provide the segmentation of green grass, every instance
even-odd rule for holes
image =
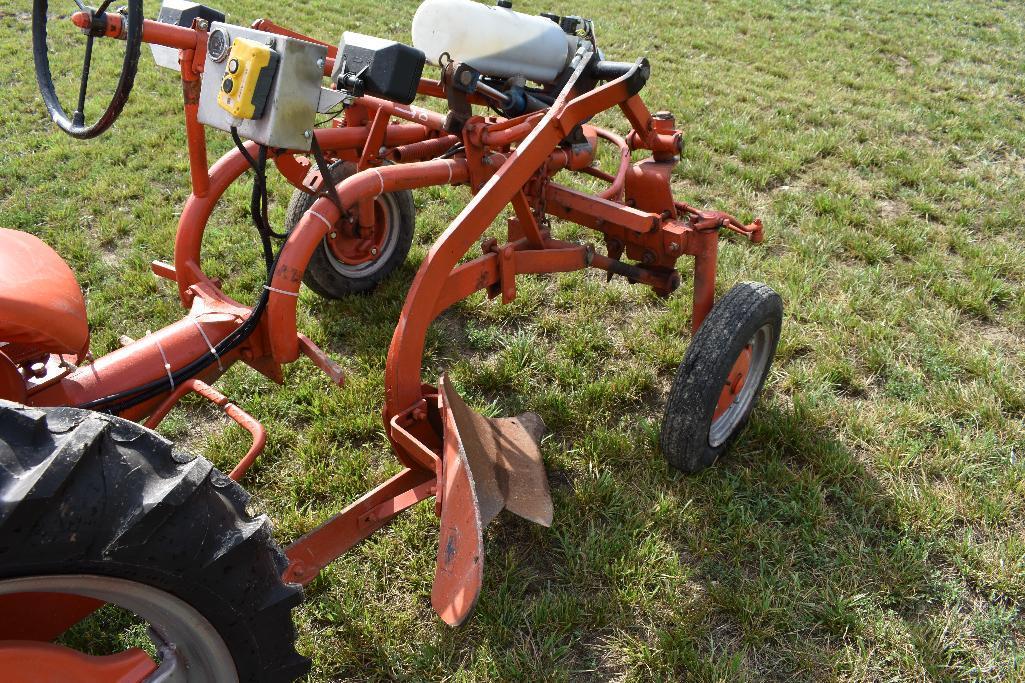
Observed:
[[[475,617],[459,631],[441,625],[428,606],[438,526],[430,506],[420,506],[325,570],[298,611],[301,651],[314,659],[313,680],[1000,680],[1025,680],[1025,350],[1025,250],[1021,245],[1021,208],[1025,203],[1025,11],[1018,2],[744,1],[523,2],[517,8],[594,16],[605,52],[611,59],[651,58],[654,74],[644,96],[653,108],[673,109],[688,141],[673,182],[678,196],[692,203],[764,218],[765,246],[723,239],[719,291],[742,279],[764,280],[783,295],[787,311],[779,356],[754,419],[727,459],[697,478],[671,473],[656,448],[661,405],[689,338],[689,281],[668,301],[592,273],[524,279],[518,299],[506,308],[477,297],[444,315],[429,336],[426,378],[448,369],[473,406],[497,415],[535,409],[552,428],[542,448],[553,484],[557,520],[549,531],[504,515],[487,532],[486,586]],[[68,257],[86,291],[97,354],[181,316],[172,288],[149,275],[148,260],[170,257],[178,210],[188,193],[178,83],[144,56],[133,98],[114,130],[93,143],[74,142],[48,124],[32,78],[26,3],[0,0],[0,134],[0,225],[38,233]],[[379,419],[385,350],[411,276],[428,248],[468,198],[464,190],[430,189],[416,193],[419,236],[407,266],[374,297],[327,303],[304,291],[299,324],[347,367],[349,384],[338,392],[304,360],[291,367],[280,389],[240,367],[221,383],[227,393],[270,428],[271,444],[246,483],[287,543],[396,470]],[[351,29],[405,40],[416,2],[245,2],[229,8],[239,24],[264,15],[328,41]],[[233,295],[248,301],[260,283],[260,259],[246,216],[248,185],[232,190],[210,233],[207,264]],[[165,432],[228,468],[248,447],[243,433],[193,401],[168,421]],[[278,183],[274,219],[280,224],[288,190]],[[226,135],[213,134],[211,155],[228,149]]]

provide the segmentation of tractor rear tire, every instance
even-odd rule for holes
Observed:
[[[296,632],[290,613],[302,600],[301,588],[281,581],[287,560],[272,538],[270,524],[265,516],[252,517],[246,510],[249,497],[241,487],[214,468],[210,462],[172,449],[172,444],[154,432],[120,418],[72,408],[35,409],[0,400],[0,588],[34,580],[50,581],[51,590],[67,577],[70,586],[91,576],[110,585],[133,585],[170,603],[184,603],[214,627],[210,634],[223,640],[223,664],[230,670],[232,662],[239,681],[292,681],[308,672],[309,662],[295,651]],[[188,671],[188,681],[206,678]]]
[[[712,309],[696,333],[677,372],[667,401],[660,442],[663,454],[672,466],[686,473],[697,473],[713,465],[743,429],[765,383],[780,337],[783,310],[781,297],[769,287],[761,283],[745,282],[734,286]],[[737,394],[726,394],[727,389],[739,368],[741,382],[733,384]],[[739,360],[744,352],[749,362],[741,364]]]
[[[384,230],[379,253],[374,259],[361,263],[345,263],[337,257],[328,244],[330,237],[326,237],[315,250],[305,270],[303,281],[314,292],[327,299],[340,299],[350,295],[371,293],[405,261],[413,241],[415,229],[415,207],[412,193],[409,189],[381,194],[376,201],[376,208],[381,224],[377,225],[377,231]],[[285,227],[288,233],[295,227],[318,198],[298,189],[293,192],[286,214]],[[356,173],[356,166],[350,162],[339,161],[329,166],[335,185]],[[344,232],[340,223],[335,232]]]

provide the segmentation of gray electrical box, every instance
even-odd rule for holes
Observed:
[[[222,23],[213,23],[210,28],[207,54],[202,81],[198,117],[200,123],[225,131],[236,127],[240,136],[270,147],[308,151],[311,146],[311,136],[316,120],[327,50],[324,46],[288,37]],[[219,104],[218,97],[225,80],[232,44],[238,38],[247,39],[269,47],[278,54],[276,72],[270,85],[265,106],[259,119],[236,118]]]

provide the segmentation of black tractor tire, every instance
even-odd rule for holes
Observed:
[[[389,227],[389,233],[378,257],[374,260],[358,266],[349,266],[342,264],[331,254],[326,239],[315,250],[305,270],[303,281],[312,290],[324,298],[339,299],[355,294],[365,294],[373,291],[403,263],[408,255],[415,233],[415,207],[412,193],[409,189],[382,194],[377,201],[386,204]],[[293,194],[286,212],[285,229],[290,232],[319,198],[297,189]],[[329,166],[335,185],[357,172],[356,166],[350,162],[338,161]]]
[[[711,466],[722,456],[745,425],[765,383],[778,345],[782,323],[783,308],[780,296],[769,287],[761,283],[745,282],[735,286],[717,302],[696,333],[676,374],[668,398],[661,432],[660,445],[664,456],[672,466],[686,473],[697,473]],[[750,344],[752,350],[750,371],[740,393],[718,419],[715,414],[726,383],[740,355]]]
[[[0,581],[55,575],[87,575],[128,580],[177,597],[199,612],[220,635],[232,658],[240,681],[291,681],[306,674],[310,663],[295,650],[296,631],[290,613],[302,600],[301,589],[280,579],[288,561],[272,538],[268,518],[247,513],[248,493],[204,459],[173,450],[170,441],[130,421],[84,410],[68,408],[35,409],[0,400]]]

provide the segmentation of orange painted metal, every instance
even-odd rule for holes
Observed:
[[[718,247],[718,232],[713,230],[692,233],[696,239],[692,239],[694,262],[694,288],[692,308],[692,331],[696,332],[714,305],[715,284]]]
[[[195,286],[192,291],[193,304],[191,314],[184,319],[124,346],[67,375],[59,382],[29,397],[30,404],[38,406],[79,405],[167,377],[169,370],[173,372],[206,353],[244,322],[251,311],[231,300],[210,283]],[[224,372],[239,358],[240,351],[236,350],[210,367],[200,378],[210,382]],[[130,418],[145,417],[159,404],[159,400],[126,414]],[[168,379],[168,393],[174,390]]]
[[[292,362],[298,355],[298,342],[294,334],[287,332],[295,329],[296,299],[288,293],[298,294],[303,274],[313,252],[340,218],[338,209],[329,198],[320,198],[293,229],[279,255],[265,318],[266,322],[271,329],[270,341],[274,360],[279,363]],[[361,200],[397,190],[445,184],[458,184],[466,181],[468,173],[466,160],[450,159],[374,168],[350,176],[335,187],[342,202],[342,209],[349,210]]]
[[[435,481],[433,475],[420,469],[404,469],[389,480],[368,493],[328,521],[298,540],[285,550],[290,563],[283,575],[284,580],[305,585],[314,579],[320,570],[359,542],[387,524],[392,519],[404,510],[435,494]]]
[[[49,641],[56,638],[105,604],[103,601],[81,595],[47,592],[8,593],[0,597],[0,642],[12,640],[35,641]]]
[[[99,657],[87,655],[63,646],[35,641],[0,640],[0,671],[6,683],[122,683],[139,683],[157,669],[156,663],[141,649],[134,648],[112,655]]]
[[[345,387],[345,374],[343,368],[333,360],[321,349],[307,337],[301,333],[297,335],[299,340],[299,346],[301,353],[311,360],[315,366],[325,373],[334,384],[339,387]]]
[[[442,393],[441,401],[444,432],[446,436],[443,453],[443,478],[441,482],[443,501],[440,513],[440,533],[435,575],[431,596],[432,606],[443,621],[452,626],[458,626],[466,621],[476,604],[483,582],[483,523],[480,505],[456,418]]]
[[[446,152],[459,142],[459,137],[452,135],[446,135],[416,143],[395,147],[387,154],[390,160],[398,162],[407,162],[420,161],[433,158]]]
[[[230,402],[228,398],[214,388],[198,379],[190,379],[178,386],[154,411],[144,423],[147,428],[154,429],[159,425],[174,406],[188,393],[195,393],[218,406],[227,416],[252,435],[253,441],[249,450],[228,476],[238,482],[265,447],[267,438],[266,430],[261,423],[236,405]]]
[[[749,345],[742,350],[730,371],[719,398],[713,414],[713,420],[718,419],[729,407],[740,393],[746,382],[749,373],[752,353],[751,346]]]
[[[56,252],[38,238],[28,233],[0,228],[0,342],[20,344],[48,353],[85,354],[88,346],[89,333],[84,300],[74,274]]]
[[[359,206],[361,213],[365,207],[369,208],[370,218],[361,215],[358,222],[349,217],[344,217],[336,223],[332,232],[328,233],[325,242],[334,257],[343,263],[354,265],[373,261],[378,258],[390,232],[389,226],[388,205],[380,197],[361,202]]]
[[[190,165],[190,174],[194,194],[200,197],[205,196],[209,190],[209,172],[205,128],[198,122],[198,113],[201,84],[198,74],[187,68],[192,51],[183,50],[181,54],[182,78],[185,124]]]
[[[548,157],[575,126],[610,106],[627,99],[629,95],[625,76],[571,100],[572,85],[567,86],[555,103],[501,167],[475,196],[431,249],[412,284],[389,350],[386,372],[386,418],[398,413],[421,399],[421,362],[427,329],[433,317],[447,278],[459,260]],[[582,63],[574,74],[574,80],[581,76],[586,65]]]
[[[151,20],[143,20],[142,38],[144,42],[182,50],[195,50],[200,40],[205,40],[205,33],[195,29],[173,25]]]
[[[33,405],[78,405],[168,377],[167,391],[123,414],[155,426],[183,395],[193,390],[215,403],[255,436],[253,446],[231,476],[241,476],[264,444],[264,427],[208,385],[235,362],[243,361],[274,380],[282,381],[281,366],[305,354],[339,386],[345,381],[341,368],[297,330],[297,297],[310,257],[333,231],[339,234],[328,245],[341,260],[357,264],[384,235],[376,201],[383,193],[436,186],[468,186],[474,196],[430,250],[413,280],[388,351],[383,420],[402,471],[290,546],[286,580],[308,583],[324,566],[408,508],[434,494],[442,528],[432,602],[447,623],[461,623],[471,611],[482,581],[482,530],[486,521],[474,492],[487,476],[468,456],[501,464],[507,450],[523,443],[521,425],[474,416],[442,380],[441,392],[422,380],[424,342],[430,323],[448,307],[480,290],[507,303],[517,297],[517,276],[536,273],[569,272],[591,267],[649,286],[666,296],[679,286],[678,258],[694,256],[693,326],[696,330],[714,303],[718,232],[726,228],[760,242],[762,223],[744,224],[725,213],[695,209],[671,197],[671,174],[683,144],[671,114],[652,114],[637,95],[636,76],[648,67],[640,61],[631,73],[596,88],[587,76],[588,59],[579,60],[570,81],[548,109],[509,119],[489,115],[464,117],[461,130],[449,127],[445,114],[371,97],[357,98],[330,127],[315,130],[316,140],[328,159],[358,163],[358,171],[335,186],[342,206],[321,196],[290,232],[278,255],[265,313],[250,338],[194,378],[175,385],[167,374],[206,354],[247,320],[251,309],[227,297],[202,268],[202,243],[211,214],[229,187],[250,170],[244,155],[233,149],[209,167],[204,129],[197,121],[198,93],[206,41],[205,31],[145,21],[143,40],[179,49],[192,191],[178,222],[173,266],[156,264],[153,272],[176,282],[180,299],[191,312],[185,319],[63,376],[26,397]],[[292,186],[317,195],[324,179],[303,151],[268,150],[277,169]],[[565,219],[596,231],[607,247],[607,256],[588,245],[552,239],[549,217]],[[561,170],[591,174],[610,185],[595,195],[572,189],[551,180]],[[512,205],[508,243],[486,240],[477,259],[464,260],[504,209]],[[625,136],[587,124],[595,115],[618,106],[633,129]],[[542,488],[536,476],[526,476],[513,504],[533,518],[550,521],[550,515],[531,512],[530,492]],[[614,174],[592,168],[599,139],[616,147],[618,163]],[[446,100],[452,92],[446,76],[440,81],[421,79],[419,94]],[[320,42],[262,19],[254,28]],[[346,240],[358,224],[367,243],[358,254]],[[650,150],[651,158],[632,163],[635,150]],[[538,474],[541,456],[532,452],[530,472]],[[507,480],[499,501],[507,507],[511,491]],[[478,96],[468,95],[465,103],[484,104]],[[739,391],[743,377],[723,390]],[[257,145],[247,141],[246,149],[256,157]],[[328,45],[329,63],[336,55],[335,47]]]
[[[251,24],[251,28],[261,31],[294,38],[327,47],[327,54],[330,59],[334,59],[337,55],[337,46],[327,43],[279,25],[267,19],[262,18],[255,21]]]

